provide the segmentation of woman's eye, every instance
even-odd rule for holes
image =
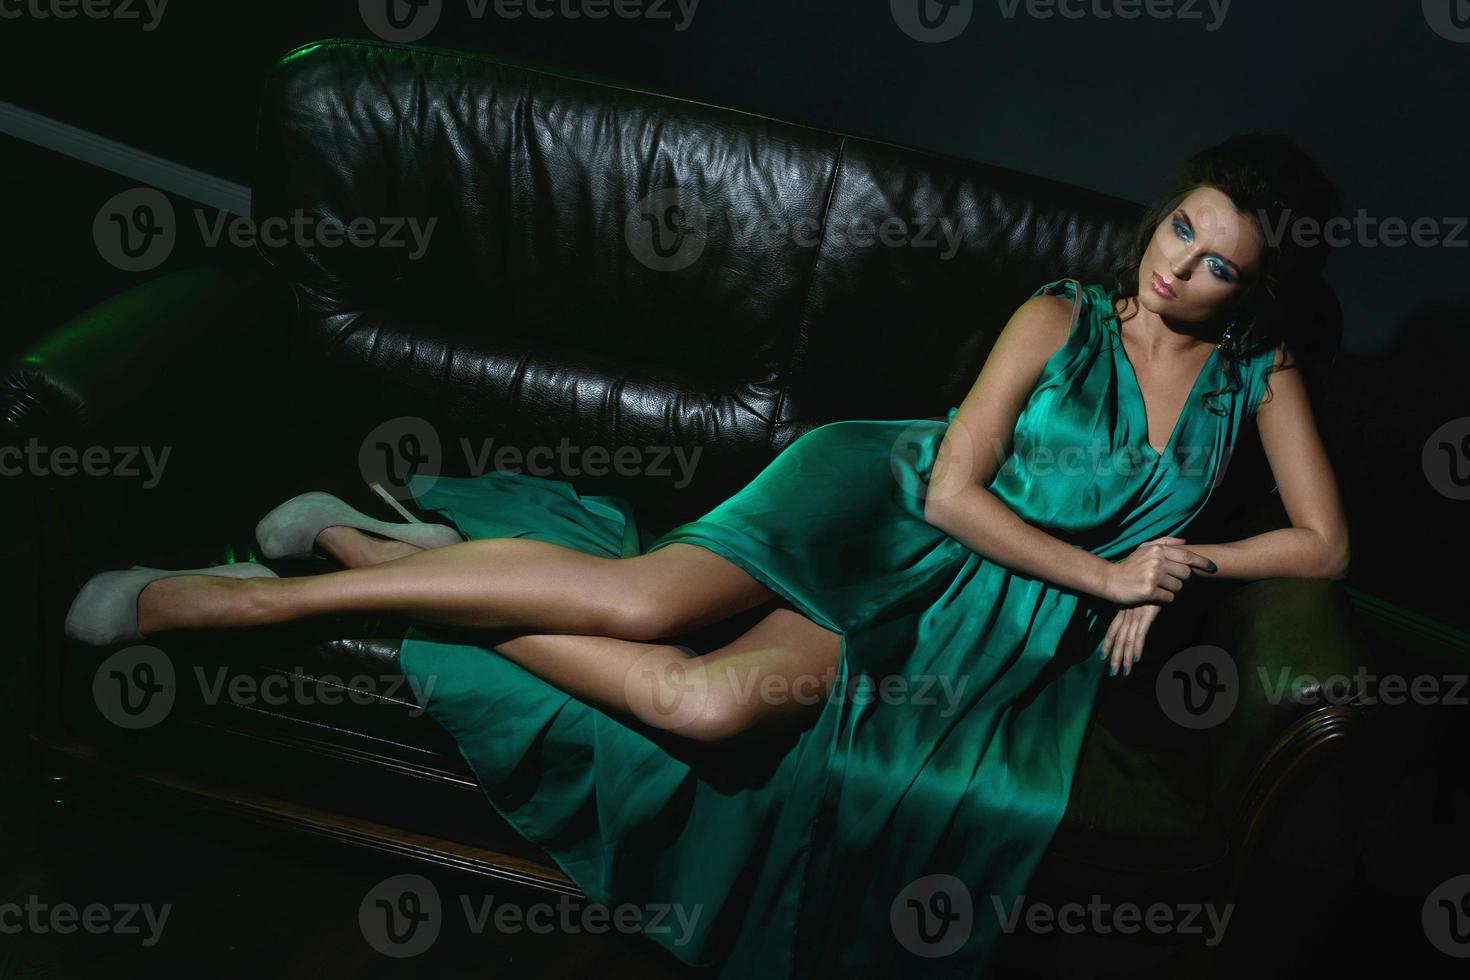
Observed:
[[[1212,272],[1217,278],[1227,282],[1231,281],[1230,273],[1227,267],[1218,259],[1211,258],[1209,263]]]
[[[1182,219],[1176,218],[1173,226],[1176,233],[1182,240],[1189,241],[1192,237],[1192,232],[1190,228]]]

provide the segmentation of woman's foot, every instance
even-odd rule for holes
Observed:
[[[348,568],[352,568],[378,564],[425,550],[410,543],[379,537],[357,529],[341,525],[333,525],[322,530],[315,538],[315,544],[332,557]]]
[[[321,491],[308,491],[277,506],[257,523],[255,535],[262,556],[267,559],[309,557],[316,553],[327,530],[337,528],[369,534],[372,539],[334,534],[348,561],[375,563],[413,553],[399,549],[384,551],[364,542],[375,538],[409,544],[415,551],[463,542],[464,537],[456,528],[417,520],[388,495],[388,498],[406,519],[407,523],[392,523],[378,520],[361,513],[339,498]]]

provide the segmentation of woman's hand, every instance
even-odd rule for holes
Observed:
[[[1111,624],[1101,645],[1101,658],[1111,660],[1109,675],[1116,675],[1121,664],[1125,676],[1131,673],[1131,666],[1140,659],[1147,631],[1163,608],[1158,604],[1148,603],[1119,610]]]
[[[1186,543],[1184,538],[1164,537],[1143,543],[1123,560],[1110,566],[1105,584],[1104,598],[1118,605],[1132,606],[1144,603],[1170,602],[1196,568],[1206,572],[1216,572],[1216,564],[1203,556],[1180,546]]]

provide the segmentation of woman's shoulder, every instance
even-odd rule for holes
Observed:
[[[1097,302],[1097,287],[1089,286],[1074,278],[1052,280],[1036,289],[1018,308],[1003,332],[1008,338],[1000,345],[1012,351],[1025,351],[1020,355],[1028,370],[1033,368],[1040,373],[1039,384],[1044,384],[1085,359],[1086,352],[1097,346],[1092,342],[1096,332],[1092,325],[1097,318],[1093,309]]]
[[[1068,337],[1078,301],[1077,293],[1067,280],[1058,280],[1046,284],[1032,292],[1014,312],[1007,327],[1012,335],[1020,335],[1030,338],[1032,343],[1052,351],[1063,344]]]
[[[1096,283],[1087,283],[1072,276],[1047,282],[1035,290],[1022,305],[1021,310],[1032,308],[1042,312],[1055,322],[1060,321],[1060,332],[1063,337],[1092,335],[1095,331],[1092,325],[1114,312],[1113,291],[1107,287]]]

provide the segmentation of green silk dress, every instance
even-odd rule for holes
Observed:
[[[711,746],[625,723],[574,698],[492,650],[416,628],[402,647],[401,667],[428,695],[426,709],[454,738],[491,804],[518,832],[539,845],[594,903],[637,906],[646,935],[682,961],[722,977],[859,975],[980,976],[1063,815],[1098,687],[1108,676],[1098,651],[1112,613],[1103,601],[1022,575],[980,556],[922,518],[926,483],[955,406],[944,420],[845,420],[818,426],[797,439],[743,488],[702,517],[651,540],[622,497],[580,495],[566,482],[502,470],[470,478],[433,478],[411,487],[419,504],[450,519],[469,539],[525,536],[615,558],[649,552],[674,542],[694,543],[737,564],[813,620],[843,635],[835,685],[811,726],[766,748]],[[988,487],[1028,523],[1114,562],[1148,540],[1185,531],[1210,498],[1243,423],[1264,395],[1270,350],[1241,364],[1241,386],[1209,400],[1202,396],[1225,386],[1223,353],[1210,353],[1162,454],[1150,447],[1145,405],[1114,316],[1114,291],[1064,278],[1037,289],[1073,299],[1073,322],[1018,418],[1011,453]]]

